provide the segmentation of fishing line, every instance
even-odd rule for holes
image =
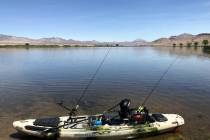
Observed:
[[[146,97],[141,105],[142,106],[144,106],[145,105],[147,101],[156,89],[159,85],[162,80],[169,71],[173,65],[174,65],[178,58],[178,56],[177,56],[168,67],[165,72],[164,72],[160,78],[156,83],[149,93],[147,97],[146,95]]]
[[[104,57],[98,67],[95,72],[92,76],[92,77],[84,89],[81,95],[76,104],[77,107],[79,107],[79,104],[81,100],[85,95],[90,85],[91,85],[95,78],[97,74],[101,68],[104,63],[106,59],[109,54],[112,47],[109,47]]]

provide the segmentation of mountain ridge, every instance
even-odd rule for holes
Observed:
[[[177,45],[182,44],[186,46],[187,46],[188,43],[193,43],[197,42],[199,44],[197,45],[202,45],[202,41],[205,40],[209,40],[210,42],[210,33],[203,33],[195,35],[184,33],[185,34],[181,34],[176,36],[172,36],[168,38],[161,38],[154,41],[152,41],[152,45],[157,46],[173,46],[175,44]]]
[[[66,39],[59,37],[51,37],[35,39],[30,38],[26,37],[20,37],[9,35],[0,34],[0,45],[24,45],[27,43],[31,45],[59,45],[61,46],[66,45],[70,45],[75,46],[73,45],[90,46],[99,46],[97,45],[104,46],[114,45],[125,46],[144,46],[148,45],[153,46],[173,46],[173,44],[176,44],[177,45],[181,43],[184,44],[190,43],[197,42],[201,44],[203,40],[209,40],[210,42],[210,33],[202,33],[195,35],[190,34],[186,33],[184,33],[179,35],[173,36],[160,38],[150,42],[142,39],[138,39],[131,41],[124,41],[118,42],[120,41],[106,42],[102,42],[94,40],[88,41],[83,41],[70,39]]]

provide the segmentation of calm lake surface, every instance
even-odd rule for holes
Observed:
[[[112,49],[110,53],[92,85],[90,87],[80,106],[80,114],[87,113],[91,114],[98,113],[103,111],[125,98],[131,98],[133,106],[140,105],[145,97],[169,65],[178,57],[179,58],[161,82],[157,89],[146,104],[151,112],[177,113],[183,116],[186,124],[179,130],[181,132],[165,134],[142,139],[147,140],[203,140],[210,140],[210,55],[203,52],[201,48],[174,48],[160,47],[156,48],[150,47],[120,47]],[[71,106],[78,99],[84,88],[93,74],[106,53],[107,48],[97,47],[90,47],[86,48],[63,48],[43,49],[39,48],[35,49],[0,49],[0,140],[40,140],[36,138],[26,137],[19,136],[12,127],[12,122],[15,120],[48,116],[66,115],[66,111],[57,106],[56,102],[63,100],[66,105]]]

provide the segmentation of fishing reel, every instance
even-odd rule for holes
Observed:
[[[77,105],[71,109],[69,113],[69,118],[66,120],[71,123],[72,123],[76,121],[77,119],[78,118],[73,117],[77,115],[77,111],[79,107],[79,105]]]
[[[56,104],[58,104],[58,105],[68,111],[69,113],[68,112],[69,118],[68,117],[67,122],[71,122],[70,123],[74,122],[75,118],[72,116],[76,116],[77,115],[77,111],[79,107],[79,105],[74,106],[76,107],[70,108],[68,107],[63,104],[63,101],[60,102]]]

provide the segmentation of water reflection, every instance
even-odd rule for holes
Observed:
[[[99,113],[108,108],[125,97],[132,99],[132,105],[135,106],[140,104],[151,88],[172,61],[178,56],[179,59],[163,80],[158,88],[150,99],[147,104],[148,108],[153,112],[178,113],[185,118],[186,123],[179,133],[160,135],[143,139],[150,140],[164,139],[168,140],[173,139],[209,139],[210,135],[208,131],[210,128],[210,113],[209,109],[210,99],[210,75],[209,71],[210,67],[210,63],[209,54],[205,53],[201,47],[193,48],[181,47],[130,47],[128,48],[113,48],[109,56],[94,82],[91,86],[81,105],[80,113],[88,113],[90,114]],[[73,105],[81,93],[81,89],[83,89],[105,54],[107,48],[93,48],[72,48],[34,49],[0,49],[0,109],[0,134],[3,139],[19,139],[24,140],[24,138],[17,135],[12,127],[12,121],[27,118],[35,118],[43,116],[52,116],[63,115],[67,112],[56,106],[55,102],[62,100],[69,106]]]
[[[210,46],[207,46],[203,47],[203,52],[207,54],[210,54]]]

